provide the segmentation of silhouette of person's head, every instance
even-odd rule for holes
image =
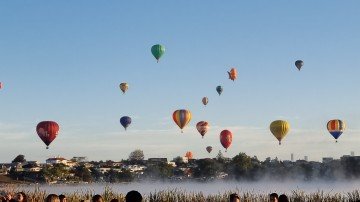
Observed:
[[[98,195],[94,195],[92,198],[92,202],[103,202],[103,200],[102,196]]]
[[[133,190],[129,192],[128,192],[125,198],[126,200],[126,202],[142,202],[142,195],[137,191]]]
[[[281,196],[280,194],[278,201],[281,202],[289,202],[289,201],[288,197],[284,194],[282,194]]]
[[[59,196],[60,202],[67,202],[66,196],[62,194],[60,195]]]
[[[49,194],[46,199],[45,201],[48,202],[60,202],[60,200],[58,196],[59,195],[53,194]]]
[[[270,194],[270,202],[278,202],[278,194],[277,193],[274,193]]]
[[[230,200],[228,201],[233,202],[240,202],[240,198],[238,194],[234,193],[230,195]]]

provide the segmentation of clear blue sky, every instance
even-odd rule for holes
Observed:
[[[198,158],[209,157],[205,150],[206,145],[214,146],[213,157],[222,148],[219,142],[219,132],[224,129],[231,129],[234,134],[233,144],[225,155],[231,157],[240,152],[263,159],[268,156],[289,159],[292,152],[297,159],[307,155],[310,160],[319,160],[323,156],[338,157],[351,151],[359,154],[360,132],[360,79],[360,28],[359,1],[250,1],[226,1],[189,1],[185,2],[153,1],[87,1],[0,1],[0,80],[4,85],[0,93],[0,162],[10,161],[18,154],[23,154],[30,160],[44,161],[47,157],[59,155],[69,158],[73,156],[86,156],[92,160],[119,160],[127,157],[131,151],[138,148],[144,150],[146,157],[172,157],[183,155],[189,150]],[[43,120],[55,120],[61,125],[60,134],[47,151],[35,131],[36,124]],[[270,122],[277,119],[287,119],[291,125],[291,130],[280,148],[268,129]],[[348,128],[336,145],[325,127],[327,120],[339,117],[347,123]],[[183,108],[190,109],[193,118],[183,135],[171,119],[172,111]],[[158,43],[166,46],[166,52],[158,65],[150,52],[151,46]],[[208,120],[212,127],[203,140],[196,131],[195,124],[200,120]],[[130,115],[134,120],[126,133],[119,123],[119,117]],[[236,67],[239,75],[235,82],[228,80],[226,72],[232,67]],[[122,95],[117,85],[124,81],[129,82],[130,88],[126,95]],[[293,64],[296,59],[303,59],[305,64],[300,73]],[[224,91],[220,98],[215,91],[216,85],[223,85]],[[200,103],[203,96],[209,97],[209,104],[205,107]]]

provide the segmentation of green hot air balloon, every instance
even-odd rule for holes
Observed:
[[[158,63],[159,61],[159,60],[165,52],[165,47],[159,44],[155,44],[157,45],[153,45],[151,49],[151,51],[153,55],[157,60]]]

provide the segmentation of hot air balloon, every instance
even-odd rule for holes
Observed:
[[[183,130],[182,130],[190,121],[192,116],[190,111],[189,110],[182,109],[174,111],[173,115],[173,119],[175,122],[180,128],[182,133],[183,133]]]
[[[327,124],[327,128],[330,134],[335,138],[335,139],[337,143],[337,140],[344,131],[346,127],[345,123],[341,120],[336,119],[334,120],[330,120]]]
[[[219,97],[223,91],[223,87],[221,86],[217,86],[216,89],[217,93],[218,91]]]
[[[207,97],[203,97],[202,99],[202,103],[206,106],[208,103],[208,98]]]
[[[290,129],[290,125],[287,121],[281,120],[275,120],[277,121],[273,121],[270,125],[270,130],[273,135],[278,139],[279,143],[280,146],[281,144],[281,140],[286,136]]]
[[[52,121],[43,121],[37,124],[36,131],[41,140],[44,142],[47,147],[45,148],[48,149],[49,147],[49,146],[53,140],[57,137],[59,130],[59,126],[56,122]]]
[[[0,89],[2,89],[3,85],[2,87],[2,82],[0,82]]]
[[[229,80],[230,78],[233,82],[237,77],[237,70],[234,68],[232,68],[229,72],[228,70]]]
[[[223,130],[220,134],[220,141],[222,145],[226,150],[227,152],[227,150],[230,146],[232,142],[232,135],[231,131],[227,130]]]
[[[151,51],[153,55],[157,60],[158,63],[160,59],[161,58],[165,51],[165,47],[159,44],[155,44],[157,45],[153,45],[151,49]]]
[[[212,149],[213,149],[212,146],[207,146],[206,149],[207,152],[210,153],[211,153]]]
[[[202,137],[202,139],[208,130],[209,128],[209,126],[208,122],[204,121],[201,121],[197,123],[196,126],[196,127],[198,131],[201,135]]]
[[[126,91],[128,90],[129,86],[127,83],[121,83],[119,86],[122,92],[125,94]]]
[[[193,153],[191,151],[187,151],[185,155],[185,157],[189,158],[187,159],[189,160],[193,159]]]
[[[126,116],[124,116],[120,118],[120,122],[121,124],[125,129],[126,130],[129,125],[130,125],[132,121],[130,117]]]
[[[295,63],[295,65],[299,71],[300,71],[302,67],[304,64],[305,63],[301,60],[297,60]]]

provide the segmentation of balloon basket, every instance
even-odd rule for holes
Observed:
[[[47,149],[49,149],[48,145],[46,148]]]

